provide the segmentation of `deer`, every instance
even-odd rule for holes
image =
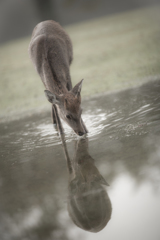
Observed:
[[[81,117],[82,113],[81,102],[81,91],[82,87],[83,79],[79,82],[72,88],[72,83],[70,73],[70,66],[72,62],[73,58],[73,51],[72,44],[71,40],[69,36],[59,23],[52,20],[47,20],[37,24],[33,30],[29,47],[29,54],[32,61],[43,83],[45,88],[44,92],[47,99],[52,105],[51,109],[51,113],[53,124],[57,125],[57,120],[56,115],[60,116],[73,130],[77,135],[81,136],[89,132],[88,131]]]
[[[95,160],[93,159],[88,150],[89,142],[87,136],[75,140],[75,153],[72,159],[70,158],[67,147],[67,144],[65,140],[65,133],[59,135],[60,136],[64,153],[67,165],[68,175],[68,196],[67,200],[68,212],[70,217],[75,224],[82,229],[87,231],[94,232],[98,232],[102,230],[108,223],[111,218],[112,212],[112,205],[106,189],[109,185],[100,173],[94,163]],[[58,124],[62,124],[59,121]]]
[[[72,220],[78,227],[90,232],[98,232],[102,230],[107,225],[111,218],[112,212],[112,205],[109,196],[107,192],[106,186],[110,186],[109,185],[100,173],[94,163],[95,160],[93,159],[88,150],[88,138],[86,137],[76,140],[75,145],[75,153],[73,159],[67,161],[67,165],[69,174],[68,193],[68,198],[67,203],[69,216],[70,216]]]

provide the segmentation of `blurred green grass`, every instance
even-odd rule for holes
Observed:
[[[101,18],[68,26],[66,30],[70,36],[73,42],[74,58],[71,68],[71,74],[73,85],[83,78],[86,80],[83,82],[82,97],[88,97],[96,94],[124,89],[136,86],[160,76],[160,6],[142,9]],[[38,109],[51,108],[44,96],[44,87],[29,58],[28,49],[30,38],[25,38],[16,41],[10,42],[0,46],[0,74],[1,78],[0,83],[0,106],[1,118],[8,117],[22,113],[23,114],[27,111],[36,112]]]

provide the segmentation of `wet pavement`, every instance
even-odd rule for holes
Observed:
[[[138,88],[92,98],[83,102],[83,118],[89,131],[88,137],[77,137],[70,128],[63,123],[65,131],[66,144],[62,145],[61,140],[51,122],[50,113],[46,112],[24,119],[0,125],[1,144],[0,155],[0,240],[34,240],[85,239],[106,239],[110,240],[123,239],[160,240],[159,224],[160,220],[160,81],[153,81]]]

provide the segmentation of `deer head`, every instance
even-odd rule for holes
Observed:
[[[58,106],[58,110],[61,118],[75,131],[75,133],[81,136],[88,132],[87,131],[83,123],[81,116],[82,112],[81,105],[81,94],[80,96],[82,85],[83,79],[77,84],[76,84],[74,88],[69,91],[67,91],[64,93],[59,95],[51,93],[50,91],[46,90],[44,91],[47,98],[50,103],[55,104]]]

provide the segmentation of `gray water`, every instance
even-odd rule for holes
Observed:
[[[83,118],[89,131],[88,137],[78,137],[63,123],[65,130],[66,146],[62,145],[61,140],[51,122],[50,113],[46,112],[38,115],[0,125],[1,144],[0,153],[0,240],[55,240],[64,239],[74,240],[84,239],[88,240],[101,239],[114,240],[119,239],[128,240],[160,240],[160,234],[160,107],[160,80],[143,85],[142,87],[102,96],[83,101]]]

